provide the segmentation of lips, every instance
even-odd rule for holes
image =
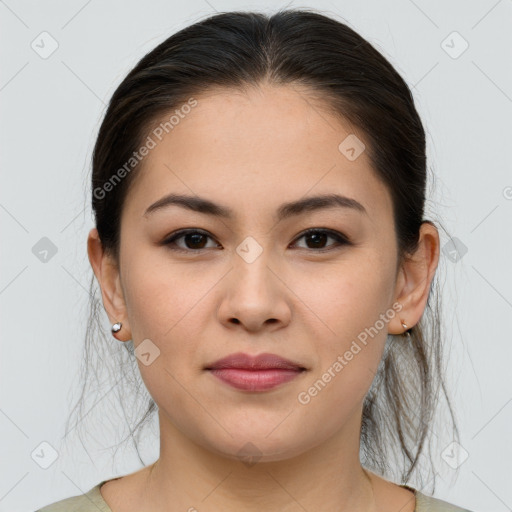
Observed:
[[[275,354],[264,353],[254,356],[239,352],[218,360],[205,368],[208,370],[219,369],[227,369],[260,370],[280,369],[285,370],[306,370],[303,366],[298,363],[283,358]]]
[[[242,353],[236,353],[223,358],[208,366],[205,369],[210,371],[211,374],[225,383],[237,389],[252,392],[268,390],[292,380],[304,372],[306,368],[299,364],[289,360],[273,354],[266,353],[255,356]]]

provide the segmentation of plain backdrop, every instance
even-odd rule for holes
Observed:
[[[273,11],[280,7],[312,7],[349,24],[381,51],[410,85],[427,133],[429,166],[436,177],[427,206],[441,220],[453,239],[444,238],[440,265],[447,275],[443,292],[450,361],[448,380],[459,422],[461,442],[467,456],[456,473],[448,464],[441,468],[436,496],[479,512],[512,510],[512,391],[510,322],[512,315],[512,173],[510,151],[512,140],[512,1],[338,0],[309,3],[253,2],[218,0],[162,1],[81,0],[59,1],[0,0],[0,134],[2,147],[0,201],[0,218],[2,230],[0,289],[1,332],[0,375],[0,512],[27,512],[57,500],[84,492],[101,480],[134,471],[141,466],[133,452],[120,453],[113,468],[111,453],[96,453],[90,459],[80,444],[65,452],[59,449],[71,393],[76,389],[89,296],[87,292],[91,271],[86,252],[86,236],[93,224],[90,207],[90,160],[93,143],[106,103],[124,76],[144,54],[177,30],[217,11],[246,10]],[[153,461],[158,454],[157,437],[145,439],[145,459]],[[45,470],[36,454],[51,454],[56,449],[56,460]],[[113,435],[111,425],[103,435]]]

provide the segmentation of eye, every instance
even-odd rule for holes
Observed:
[[[175,233],[170,237],[163,241],[162,244],[169,246],[171,250],[186,252],[191,252],[191,250],[195,250],[195,252],[205,248],[205,240],[208,238],[212,238],[205,232],[194,229],[189,229],[187,230],[181,230]],[[186,246],[184,247],[177,245],[176,241],[183,239]]]
[[[348,238],[341,233],[328,229],[312,228],[301,234],[296,240],[300,240],[302,238],[309,240],[313,247],[306,247],[306,249],[316,249],[316,252],[323,252],[331,250],[342,245],[349,245],[351,244]],[[328,238],[334,239],[335,243],[325,248],[323,247]]]

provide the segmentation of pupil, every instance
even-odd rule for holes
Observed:
[[[318,247],[318,243],[319,241],[321,246],[322,245],[322,241],[325,242],[325,239],[327,235],[324,233],[316,233],[314,234],[310,234],[309,237],[312,238],[313,238],[313,242],[315,247]],[[319,239],[320,236],[320,241]]]
[[[200,239],[201,237],[205,238],[204,235],[200,234],[188,234],[187,233],[186,238],[188,237],[193,239],[192,241],[192,245],[198,243],[198,238]],[[203,242],[203,244],[199,248],[203,248],[204,244]],[[197,248],[198,247],[195,247],[193,248]]]

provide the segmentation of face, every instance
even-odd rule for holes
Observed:
[[[123,328],[128,327],[136,349],[147,351],[149,364],[138,361],[143,381],[159,408],[160,419],[210,451],[234,458],[249,441],[264,461],[293,457],[332,438],[360,419],[362,403],[377,370],[389,329],[386,321],[394,312],[397,256],[390,194],[371,168],[365,151],[355,159],[349,159],[338,147],[354,130],[319,107],[306,92],[296,87],[263,87],[243,93],[225,90],[195,97],[198,104],[149,152],[126,200],[121,220],[120,277],[125,314]],[[252,355],[271,353],[300,364],[305,370],[269,389],[252,391],[235,388],[204,368],[237,351]],[[204,199],[231,213],[223,216],[171,204],[145,212],[154,203],[170,193]],[[360,208],[331,203],[327,207],[283,208],[284,204],[335,194],[358,201]]]

